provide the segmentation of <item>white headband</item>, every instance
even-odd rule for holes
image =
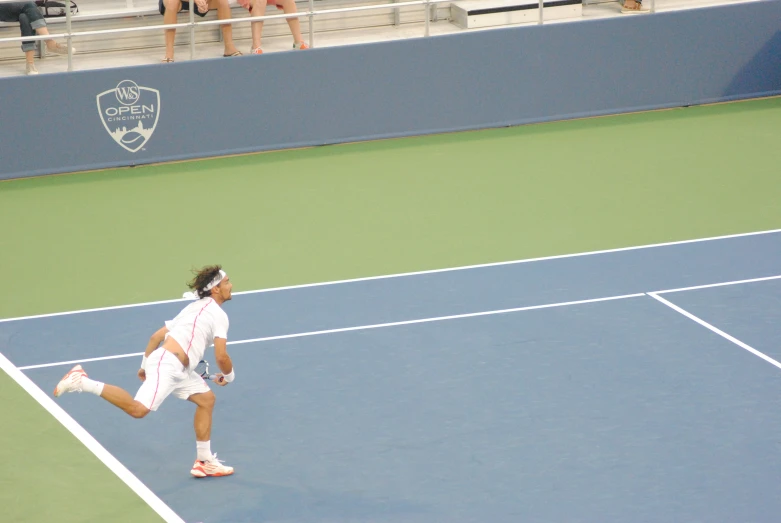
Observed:
[[[220,270],[218,275],[216,275],[214,279],[203,288],[203,292],[211,290],[214,287],[220,284],[222,280],[226,277],[226,275],[225,271],[221,270]]]
[[[206,292],[210,290],[221,283],[221,281],[227,276],[224,270],[220,270],[218,275],[215,276],[213,280],[206,285],[201,291]],[[198,299],[199,297],[197,292],[186,292],[183,294],[183,298]]]

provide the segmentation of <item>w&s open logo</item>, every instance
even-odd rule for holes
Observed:
[[[160,112],[160,94],[158,90],[139,86],[131,80],[123,80],[114,88],[101,93],[96,96],[97,104],[102,123],[109,134],[118,144],[130,152],[137,152],[144,146],[151,137],[156,127]]]

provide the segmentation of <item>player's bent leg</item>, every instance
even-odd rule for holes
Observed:
[[[135,400],[124,390],[119,387],[102,383],[88,378],[86,371],[80,365],[76,365],[62,378],[55,388],[54,395],[58,397],[66,393],[75,392],[88,392],[101,397],[124,411],[135,418],[142,418],[148,414],[149,410],[146,406]]]
[[[106,384],[100,396],[114,405],[120,408],[132,417],[139,419],[144,417],[152,411],[145,405],[139,401],[135,400],[129,393],[119,387]]]

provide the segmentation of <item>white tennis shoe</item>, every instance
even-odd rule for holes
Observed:
[[[216,454],[214,454],[211,460],[205,461],[196,460],[191,470],[192,475],[199,478],[208,477],[216,477],[232,475],[234,471],[233,467],[227,466],[222,464],[222,461],[217,459]]]
[[[82,379],[88,376],[87,374],[80,365],[76,365],[66,374],[57,385],[54,391],[54,396],[58,397],[67,392],[82,392]]]

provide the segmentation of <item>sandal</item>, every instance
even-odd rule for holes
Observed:
[[[162,59],[163,64],[164,63],[173,63],[175,59],[166,57]]]
[[[635,1],[635,5],[632,7],[626,7],[625,4],[622,4],[621,13],[626,14],[635,14],[648,13],[648,10],[642,10],[642,2]]]
[[[225,54],[222,56],[227,57],[231,57],[242,56],[242,53],[238,50],[231,54]]]

